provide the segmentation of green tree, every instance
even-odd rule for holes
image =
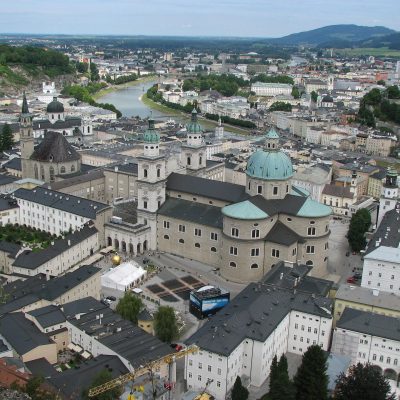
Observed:
[[[116,312],[120,314],[123,318],[131,321],[132,322],[137,323],[137,317],[143,306],[142,300],[138,297],[132,294],[132,292],[128,291],[124,295],[119,301],[116,308]]]
[[[334,394],[334,400],[395,400],[396,396],[392,394],[389,382],[378,369],[370,364],[364,364],[358,363],[352,366],[347,374],[343,373],[338,377]]]
[[[386,91],[387,97],[390,99],[400,99],[400,90],[398,86],[394,85],[389,87],[388,87]]]
[[[293,383],[289,380],[287,359],[285,355],[281,355],[278,363],[276,355],[272,362],[270,372],[270,390],[265,399],[272,400],[295,400],[295,395]]]
[[[269,111],[288,111],[288,112],[292,111],[292,107],[290,103],[282,102],[283,101],[278,101],[276,102],[275,102],[270,106]]]
[[[94,388],[108,382],[113,379],[112,375],[108,370],[104,369],[97,374],[93,380],[89,388],[84,390],[81,397],[85,400],[114,400],[119,398],[123,392],[123,388],[121,386],[113,388],[94,397],[89,397],[89,389]]]
[[[231,399],[234,400],[247,400],[248,398],[249,393],[247,388],[245,388],[242,384],[241,379],[238,375],[232,388]]]
[[[378,79],[377,84],[381,86],[385,86],[386,84],[387,83],[383,80],[379,80]]]
[[[294,379],[294,383],[296,392],[296,400],[328,400],[328,377],[326,372],[327,368],[326,362],[327,358],[326,353],[317,345],[311,345],[302,357],[302,362],[298,370]]]
[[[298,88],[299,87],[293,86],[291,94],[295,99],[299,99],[301,96],[300,92]]]
[[[76,68],[79,73],[87,73],[88,71],[88,63],[81,62],[77,62],[76,64]]]
[[[90,64],[90,75],[91,81],[96,81],[100,80],[99,72],[96,64],[92,62]]]
[[[365,235],[369,228],[371,223],[371,215],[367,209],[361,209],[356,212],[352,217],[350,223],[348,232],[347,237],[349,244],[352,250],[357,252],[365,248],[366,244],[366,239]]]
[[[14,144],[14,140],[12,130],[9,124],[5,123],[2,130],[0,140],[0,151],[2,151],[11,150]]]
[[[44,378],[37,376],[32,376],[28,381],[24,387],[22,387],[22,391],[29,395],[32,400],[57,400],[57,395],[48,388],[44,386]]]
[[[318,94],[314,91],[312,91],[311,94],[311,98],[314,103],[316,103],[318,99]]]
[[[170,342],[178,337],[178,327],[176,318],[175,313],[173,308],[168,306],[160,306],[154,316],[154,326],[157,337],[161,340],[165,342]]]

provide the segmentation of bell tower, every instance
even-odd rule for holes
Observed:
[[[166,163],[165,156],[160,154],[159,148],[160,142],[160,134],[155,130],[154,121],[151,117],[148,122],[148,127],[143,136],[143,154],[137,158],[138,162],[138,201],[137,212],[138,222],[144,224],[149,225],[151,229],[149,248],[153,250],[157,248],[157,211],[165,201],[166,193]]]
[[[24,92],[23,99],[22,108],[20,118],[20,131],[21,153],[21,158],[22,178],[29,178],[33,177],[33,172],[30,164],[30,158],[33,153],[34,149],[34,141],[32,121],[32,114],[30,114],[26,97]]]
[[[187,134],[187,138],[186,143],[182,145],[182,162],[186,169],[188,174],[192,175],[201,176],[203,170],[206,166],[206,147],[203,136],[203,127],[199,124],[196,109],[194,108],[191,116],[191,120],[186,126]]]
[[[379,225],[384,215],[389,211],[395,209],[398,200],[399,190],[397,182],[397,171],[389,168],[386,174],[385,182],[382,187],[382,190],[380,199],[378,221],[378,225]]]

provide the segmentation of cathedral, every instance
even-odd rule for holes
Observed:
[[[21,163],[22,178],[28,178],[40,180],[47,182],[54,182],[57,176],[61,177],[80,172],[81,168],[81,157],[60,132],[52,131],[46,131],[43,139],[40,144],[34,147],[35,137],[34,139],[32,116],[29,111],[26,96],[24,95],[20,120]]]
[[[252,154],[247,163],[245,186],[203,178],[201,173],[205,166],[205,154],[203,132],[194,109],[191,120],[187,127],[187,141],[182,147],[182,161],[186,167],[187,174],[171,173],[167,176],[165,157],[159,152],[160,136],[154,128],[154,121],[149,121],[149,128],[144,135],[144,153],[138,160],[138,218],[141,223],[151,225],[150,248],[156,249],[205,263],[216,268],[225,279],[241,283],[260,280],[278,261],[306,264],[312,268],[312,276],[323,277],[327,272],[329,229],[329,222],[332,211],[330,207],[312,200],[308,192],[292,185],[293,168],[291,160],[279,147],[279,135],[273,129],[266,134],[264,148]]]

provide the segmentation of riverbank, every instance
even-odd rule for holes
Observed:
[[[152,109],[166,114],[172,116],[178,116],[184,120],[190,120],[190,115],[178,110],[170,108],[164,105],[158,103],[148,98],[146,93],[140,97],[140,101],[141,101],[147,106]],[[250,129],[242,128],[227,124],[224,124],[227,130],[232,133],[244,135],[249,135],[251,131]],[[216,121],[210,120],[200,115],[199,117],[204,128],[211,130],[215,128],[219,123]]]
[[[102,97],[110,93],[125,89],[131,87],[135,86],[152,81],[156,78],[154,75],[150,75],[139,79],[119,85],[113,85],[99,91],[92,96],[95,101],[99,100]]]

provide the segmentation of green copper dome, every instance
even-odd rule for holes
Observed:
[[[268,133],[264,136],[268,139],[279,139],[279,135],[278,134],[274,128],[273,128],[271,129],[270,129]]]
[[[287,180],[293,176],[293,167],[290,158],[284,153],[280,151],[265,151],[261,150],[252,154],[247,162],[246,173],[248,176],[260,179],[269,180]]]
[[[197,112],[195,108],[194,108],[191,115],[191,121],[186,125],[186,129],[188,134],[200,134],[203,132],[203,128],[202,127],[199,123],[197,119]]]
[[[156,131],[154,123],[154,120],[150,118],[148,121],[148,129],[144,132],[143,137],[144,142],[149,143],[158,143],[160,140],[160,136],[158,132]]]
[[[47,113],[64,113],[64,106],[61,102],[57,100],[57,97],[53,97],[53,99],[47,106]]]

